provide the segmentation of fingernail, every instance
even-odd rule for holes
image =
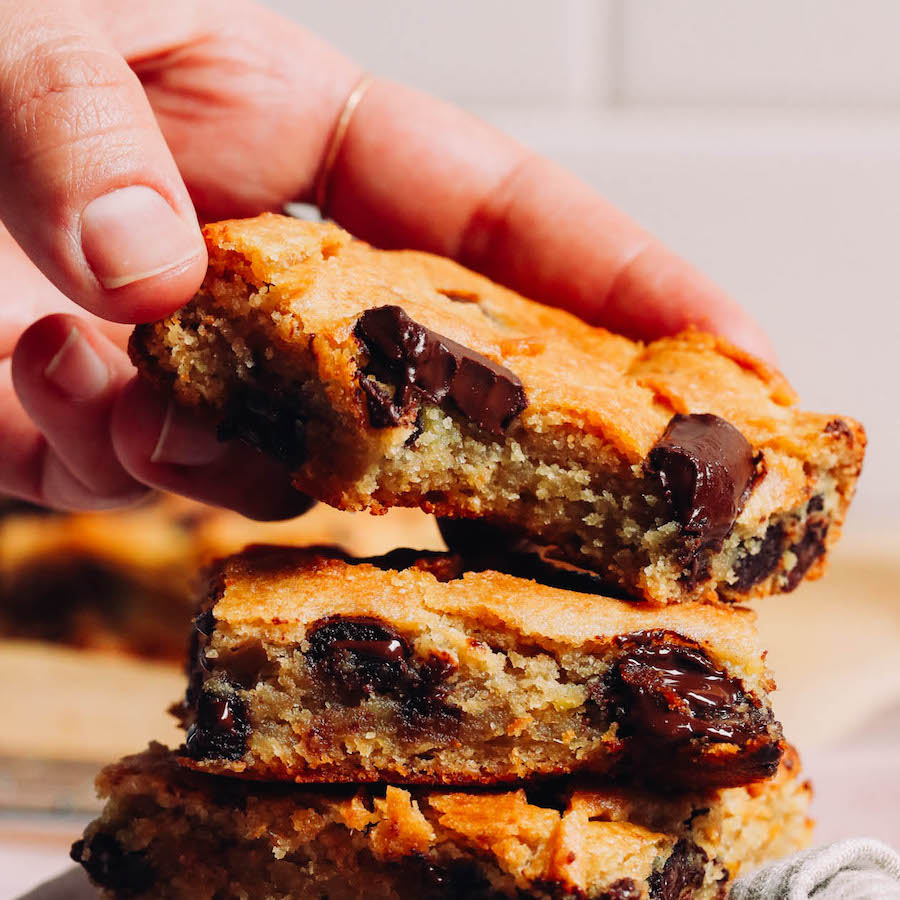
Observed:
[[[91,201],[83,210],[81,224],[81,238],[84,255],[97,278],[106,289],[115,289],[157,275],[184,264],[202,253],[204,242],[197,226],[182,219],[159,193],[147,186],[136,185],[114,190]]]
[[[217,439],[213,431],[196,421],[197,417],[170,401],[163,419],[158,440],[150,458],[151,463],[190,466],[208,465],[222,458],[228,450],[228,446]]]
[[[77,328],[72,327],[62,345],[44,369],[44,377],[72,400],[85,401],[99,396],[108,386],[110,374],[106,364]]]

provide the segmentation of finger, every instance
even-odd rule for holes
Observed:
[[[694,326],[721,334],[764,357],[772,357],[771,344],[750,316],[728,296],[580,180],[462,112],[416,92],[396,85],[377,83],[365,95],[350,124],[331,177],[329,213],[355,233],[384,246],[417,246],[453,257],[496,280],[533,297],[563,307],[589,321],[636,338],[650,339]]]
[[[165,399],[146,383],[135,379],[126,386],[118,398],[113,411],[112,428],[113,445],[124,467],[139,481],[211,504],[230,507],[253,519],[279,519],[293,517],[307,510],[312,502],[292,487],[288,471],[246,445],[235,441],[222,443],[216,439],[214,423],[197,411],[184,409]]]
[[[97,510],[132,504],[147,493],[143,488],[126,495],[102,496],[95,493],[72,474],[52,449],[19,402],[12,385],[11,360],[0,361],[0,419],[3,423],[3,451],[0,455],[0,493],[25,499],[47,507],[72,510]]]
[[[0,269],[10,302],[0,303],[0,358],[10,357],[21,334],[38,319],[54,313],[77,313],[86,318],[84,311],[66,297],[38,270],[4,227],[0,223]],[[100,319],[94,319],[93,324],[120,347],[126,348],[131,328],[125,325],[113,323]]]
[[[13,383],[23,407],[67,469],[91,492],[102,497],[128,497],[140,495],[144,490],[119,463],[110,440],[110,418],[115,397],[134,372],[125,353],[84,321],[70,315],[53,315],[41,319],[24,332],[15,350],[12,369]]]
[[[579,180],[455,107],[397,85],[377,81],[366,93],[351,120],[328,180],[329,214],[357,234],[382,246],[418,247],[451,256],[526,294],[571,310],[588,320],[640,338],[652,338],[693,325],[720,333],[751,350],[770,356],[770,344],[752,319],[726,295]],[[359,78],[359,68],[307,32],[262,9],[239,4],[211,32],[173,14],[165,35],[152,42],[140,31],[118,29],[115,40],[137,57],[134,63],[199,208],[206,216],[247,215],[297,199],[313,200],[323,161],[346,98]]]
[[[0,0],[0,216],[32,260],[63,293],[97,315],[119,322],[145,321],[168,313],[186,301],[200,284],[205,268],[205,252],[188,195],[138,80],[108,41],[83,19],[75,0],[23,5],[12,0]]]

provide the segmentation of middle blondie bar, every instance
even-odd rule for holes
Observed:
[[[782,753],[781,731],[769,705],[770,680],[757,645],[752,613],[742,609],[690,603],[657,608],[596,594],[567,590],[497,571],[468,571],[458,555],[402,552],[371,560],[352,560],[334,549],[255,547],[218,565],[196,621],[189,688],[179,712],[188,731],[182,761],[197,770],[261,779],[486,785],[534,776],[608,772],[677,789],[743,785],[773,775]]]

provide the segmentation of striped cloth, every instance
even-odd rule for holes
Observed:
[[[882,843],[868,838],[843,841],[799,854],[759,870],[735,883],[728,900],[900,900],[900,856]],[[98,893],[89,885],[83,869],[71,870],[29,893],[19,900],[98,900]]]
[[[900,900],[900,856],[886,845],[873,839],[852,839],[809,850],[763,868],[734,883],[729,896],[730,900]]]

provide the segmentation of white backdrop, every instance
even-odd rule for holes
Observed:
[[[900,3],[888,0],[555,0],[273,0],[269,3],[335,43],[377,74],[403,80],[469,107],[580,174],[731,291],[764,323],[775,341],[781,364],[808,406],[857,416],[870,430],[870,452],[851,522],[856,533],[900,522],[900,411],[897,340],[900,316]]]

